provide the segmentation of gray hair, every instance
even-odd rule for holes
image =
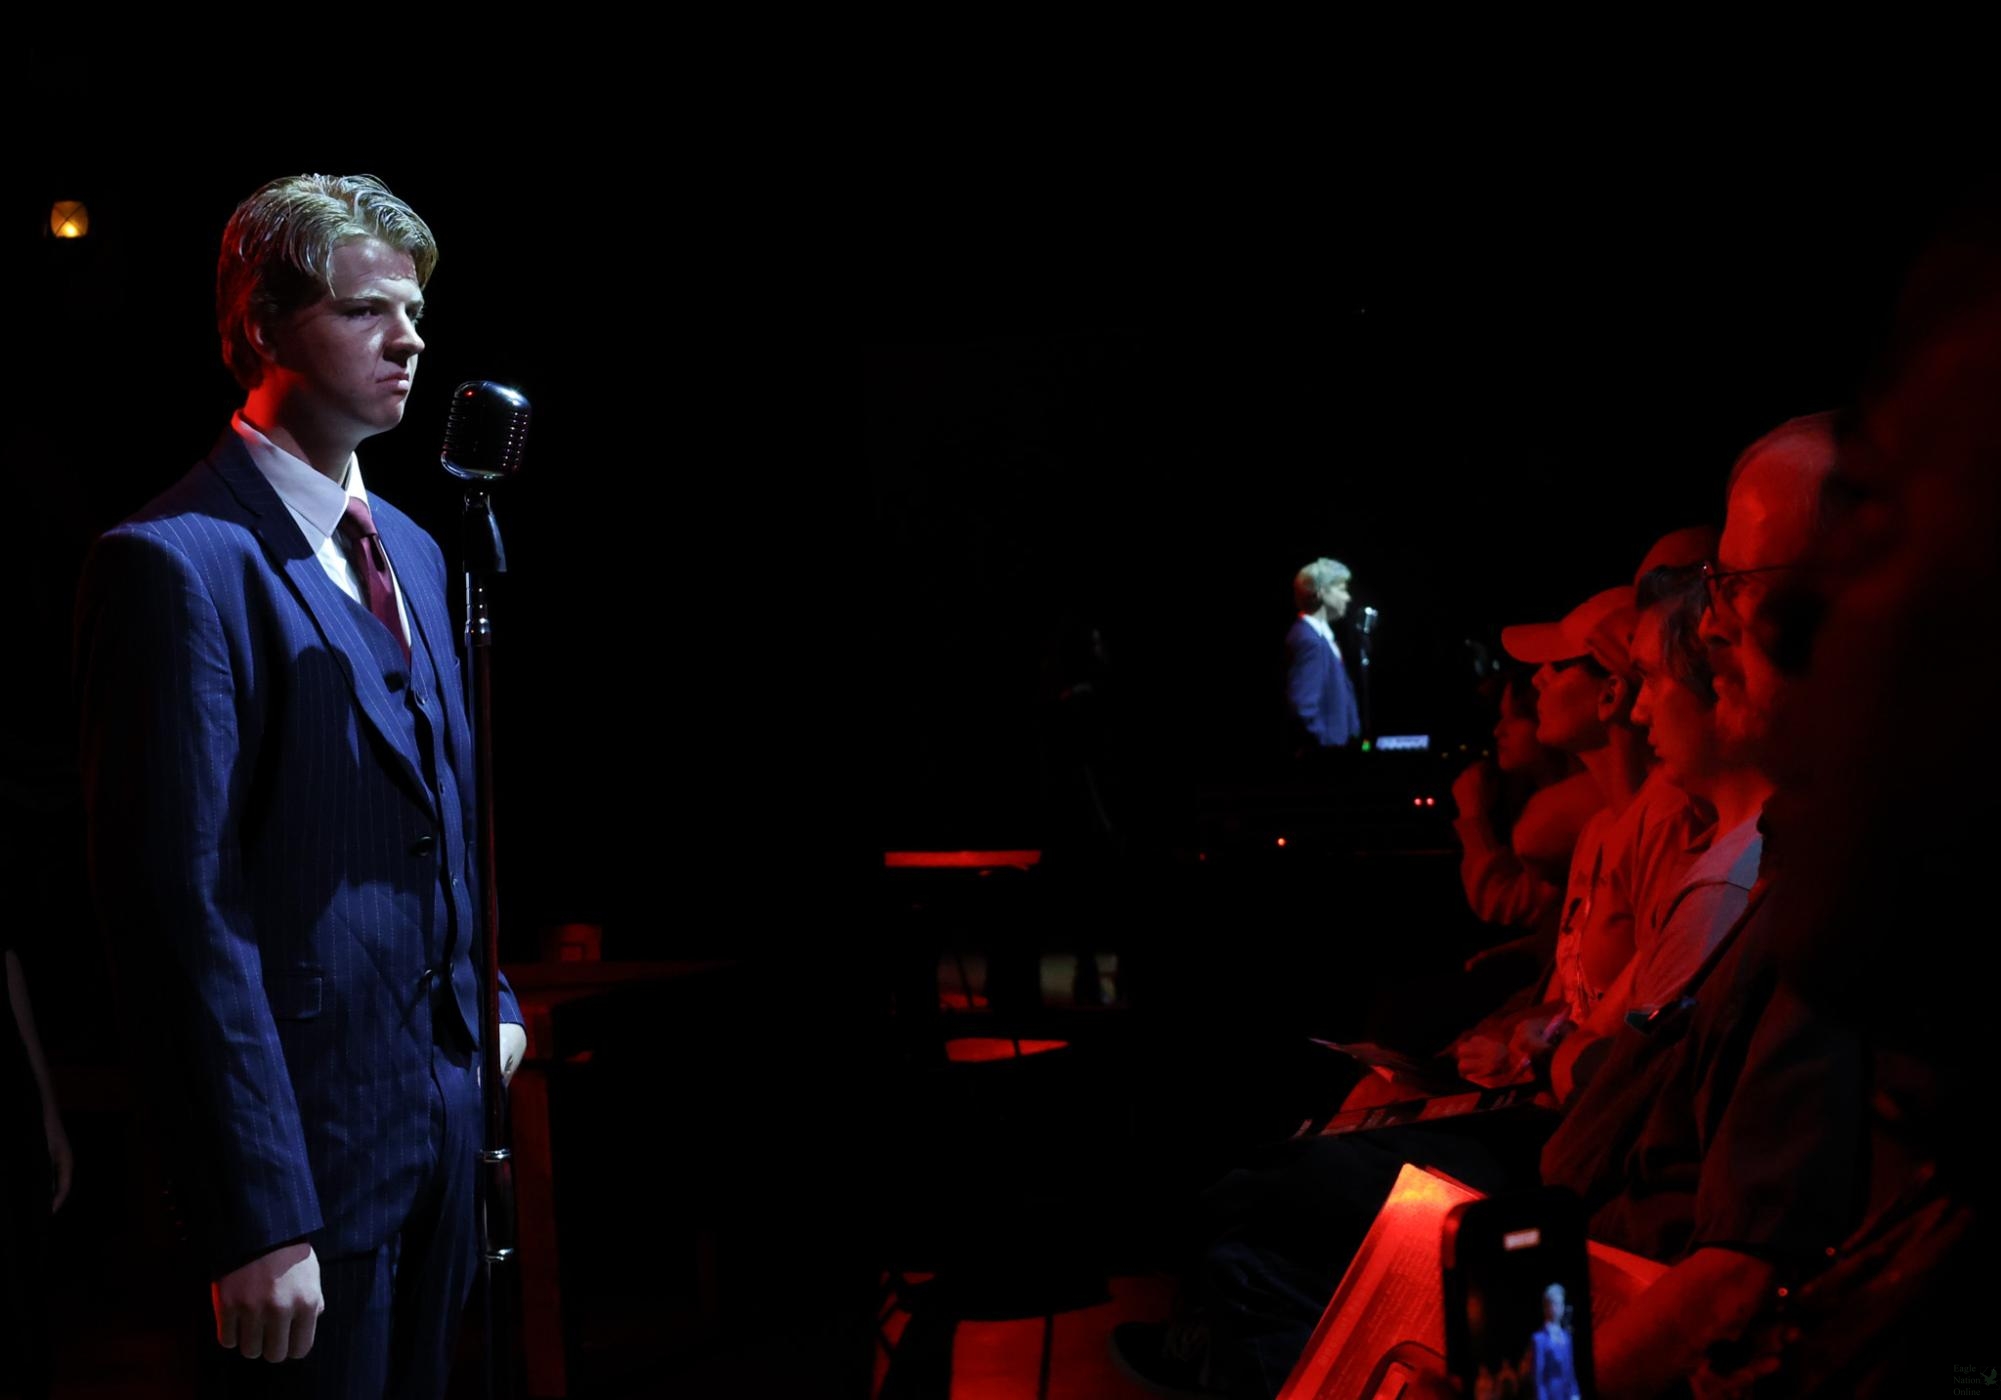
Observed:
[[[1353,575],[1347,565],[1329,558],[1320,558],[1302,568],[1294,580],[1295,600],[1301,610],[1310,611],[1319,606],[1321,592],[1330,585],[1347,583]]]

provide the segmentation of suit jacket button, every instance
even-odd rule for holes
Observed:
[[[414,856],[425,856],[431,854],[436,848],[435,838],[429,835],[423,835],[416,839],[410,848],[410,853]]]

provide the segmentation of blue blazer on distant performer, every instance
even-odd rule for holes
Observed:
[[[1306,733],[1321,747],[1341,747],[1360,735],[1361,725],[1355,693],[1343,663],[1334,646],[1301,615],[1287,633],[1288,667],[1287,695],[1291,711]]]
[[[282,1244],[308,1238],[324,1258],[366,1253],[395,1236],[435,1171],[433,1049],[471,1066],[478,1033],[474,770],[440,550],[422,529],[378,496],[370,508],[408,609],[410,659],[386,627],[330,581],[289,512],[231,430],[207,458],[157,500],[100,539],[85,570],[78,615],[85,776],[96,900],[117,951],[128,1004],[142,1012],[182,1191],[217,1275]],[[512,993],[503,991],[503,1021],[521,1021]]]

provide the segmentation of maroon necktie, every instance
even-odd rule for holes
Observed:
[[[354,563],[365,605],[396,639],[408,663],[410,659],[410,648],[399,615],[394,582],[387,559],[367,505],[361,498],[350,496],[338,530],[348,540],[350,556]]]

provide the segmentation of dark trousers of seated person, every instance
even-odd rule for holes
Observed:
[[[1504,1154],[1480,1136],[1456,1127],[1413,1125],[1288,1143],[1252,1165],[1231,1172],[1203,1197],[1203,1219],[1209,1242],[1196,1273],[1183,1284],[1186,1321],[1207,1327],[1210,1380],[1239,1396],[1274,1397],[1301,1355],[1322,1313],[1406,1162],[1437,1169],[1486,1194],[1534,1184],[1532,1166],[1504,1161]]]

